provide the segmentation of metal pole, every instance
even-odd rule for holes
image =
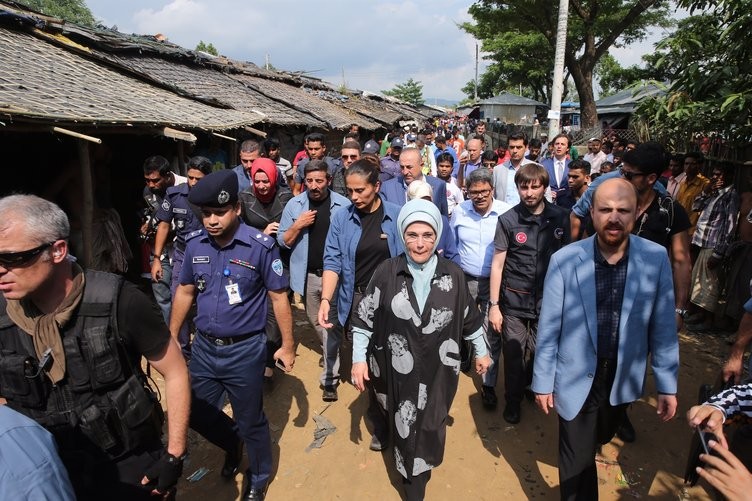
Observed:
[[[565,52],[568,16],[568,0],[559,0],[559,10],[555,56],[555,61],[549,121],[549,140],[552,140],[560,131],[561,98],[562,98],[564,82],[563,81]]]
[[[475,55],[475,76],[474,97],[474,101],[477,101],[478,97],[478,65],[479,53],[478,44],[476,41],[475,48],[476,48]]]

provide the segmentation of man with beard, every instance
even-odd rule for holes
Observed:
[[[521,167],[513,178],[519,194],[520,202],[498,218],[494,243],[494,252],[491,266],[489,298],[489,321],[494,333],[501,332],[504,366],[506,405],[503,414],[504,419],[512,425],[520,421],[520,406],[524,392],[531,382],[539,312],[543,294],[543,282],[551,255],[569,241],[569,212],[544,200],[544,194],[549,183],[548,174],[545,167],[532,163]],[[484,378],[483,386],[495,386],[499,356],[499,344],[491,341],[491,355],[494,362]]]
[[[424,175],[422,171],[423,165],[423,158],[417,148],[406,148],[401,154],[399,159],[401,170],[401,174],[395,178],[385,182],[381,186],[381,194],[384,199],[401,207],[407,202],[407,188],[410,183],[415,180],[424,180],[431,185],[433,192],[433,201],[439,209],[442,215],[448,216],[447,190],[445,182],[435,177]]]
[[[552,256],[545,280],[546,286],[541,309],[532,388],[538,405],[547,415],[555,405],[559,418],[559,473],[561,500],[598,500],[598,481],[595,457],[598,446],[611,440],[628,404],[642,397],[649,358],[657,392],[657,414],[665,422],[675,415],[679,355],[671,267],[664,247],[631,234],[637,209],[637,198],[634,187],[626,180],[613,178],[602,182],[595,192],[591,214],[597,234],[566,246]]]
[[[331,157],[326,154],[327,149],[324,136],[320,133],[311,133],[306,136],[304,140],[307,157],[302,159],[297,165],[297,169],[294,175],[292,191],[294,195],[300,194],[303,188],[304,180],[304,172],[305,166],[309,161],[314,159],[323,160],[327,163],[330,175],[334,175],[337,170],[342,168],[340,161]]]
[[[287,204],[283,212],[277,236],[277,240],[281,248],[291,249],[290,266],[290,283],[292,290],[304,298],[305,311],[311,324],[319,337],[324,356],[321,380],[324,401],[336,401],[339,381],[339,350],[335,348],[341,345],[341,333],[322,327],[318,322],[317,317],[321,301],[324,248],[332,214],[337,210],[350,205],[350,200],[328,188],[332,177],[328,175],[326,162],[314,159],[305,166],[305,180],[306,191],[291,199]],[[336,326],[336,296],[332,296],[329,314],[329,321]],[[329,342],[330,337],[336,337],[336,345]],[[343,147],[343,160],[347,150]]]

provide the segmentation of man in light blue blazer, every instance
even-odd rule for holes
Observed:
[[[407,186],[414,180],[422,179],[430,185],[433,191],[432,200],[438,208],[441,214],[448,217],[447,189],[444,181],[432,176],[424,176],[422,172],[423,160],[418,149],[414,148],[406,148],[400,155],[400,160],[401,175],[386,181],[381,185],[380,192],[384,199],[401,207],[407,202]]]
[[[597,447],[613,437],[628,404],[640,398],[643,393],[649,355],[658,395],[657,413],[663,421],[671,420],[676,410],[677,373],[679,360],[672,273],[665,247],[630,234],[636,217],[637,198],[634,188],[627,180],[615,178],[603,182],[596,191],[591,212],[596,235],[565,247],[552,256],[546,278],[540,318],[532,387],[539,407],[546,413],[554,406],[559,416],[559,468],[561,499],[598,499],[598,485],[595,457]]]

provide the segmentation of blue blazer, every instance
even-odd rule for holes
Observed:
[[[597,364],[597,335],[594,236],[565,247],[553,254],[545,281],[543,300],[539,321],[532,390],[540,394],[554,393],[554,403],[559,416],[568,421],[573,419],[580,411],[590,391]],[[616,375],[610,395],[610,404],[615,405],[636,401],[643,394],[649,354],[657,392],[667,394],[676,394],[679,356],[671,265],[664,247],[631,234],[630,241],[627,274],[620,319]]]
[[[400,175],[381,184],[380,193],[384,199],[401,207],[406,204],[406,187],[404,183],[404,177]],[[433,176],[424,176],[423,179],[432,187],[433,195],[432,200],[438,208],[441,214],[448,217],[448,207],[446,191],[447,191],[445,182]]]
[[[565,159],[564,170],[562,177],[561,182],[557,184],[553,157],[548,159],[544,159],[541,163],[546,169],[549,175],[550,181],[549,185],[552,191],[558,192],[568,189],[568,180],[567,182],[569,159]]]

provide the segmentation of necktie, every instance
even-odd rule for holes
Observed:
[[[557,161],[556,164],[557,168],[556,166],[557,185],[561,185],[561,181],[562,179],[564,166],[562,161]]]

